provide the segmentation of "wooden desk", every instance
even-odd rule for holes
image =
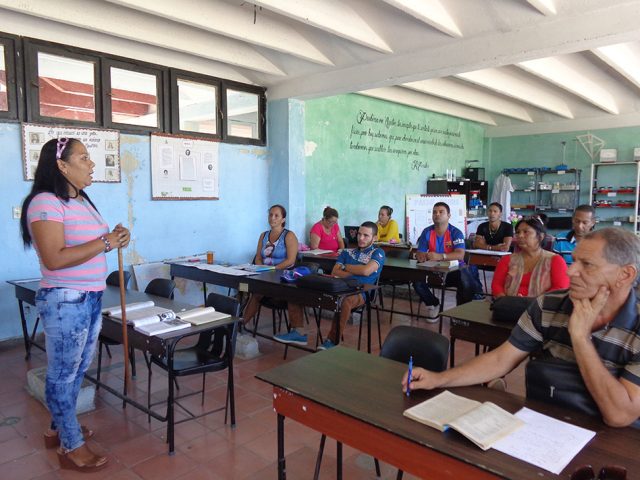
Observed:
[[[450,366],[453,367],[455,362],[455,341],[459,339],[471,342],[476,344],[476,356],[479,352],[479,345],[483,345],[491,348],[496,348],[508,339],[513,325],[493,321],[489,301],[473,301],[458,306],[454,308],[441,312],[441,317],[450,317],[450,338],[451,342],[450,359]]]
[[[453,393],[481,401],[491,401],[514,413],[524,405],[544,414],[596,431],[596,436],[570,463],[560,475],[553,474],[492,449],[483,451],[453,429],[443,433],[402,416],[404,410],[442,391],[415,391],[409,398],[401,392],[400,381],[406,365],[351,349],[337,347],[327,351],[308,356],[257,375],[262,380],[273,385],[278,432],[278,479],[286,479],[286,463],[284,455],[284,417],[289,418],[421,478],[446,479],[486,479],[539,480],[567,478],[579,466],[590,464],[599,469],[604,464],[618,464],[626,467],[631,479],[640,476],[640,460],[636,451],[640,441],[640,431],[632,428],[615,429],[606,426],[598,419],[483,387],[451,388]],[[337,478],[341,478],[340,469]]]
[[[168,365],[172,365],[174,352],[179,341],[187,337],[210,331],[215,328],[227,326],[227,342],[232,342],[233,326],[240,319],[233,317],[223,321],[191,327],[155,336],[147,336],[135,330],[129,325],[127,330],[129,346],[154,355],[166,355]],[[85,376],[88,380],[162,422],[167,422],[167,440],[169,444],[169,453],[173,454],[175,446],[175,417],[174,413],[175,403],[174,383],[169,378],[168,385],[167,410],[164,415],[149,409],[135,400],[127,396],[126,387],[121,392],[99,381],[87,372]],[[37,327],[37,322],[31,336],[28,333],[22,302],[35,306],[35,298],[39,285],[39,281],[9,281],[15,288],[15,294],[19,303],[23,332],[28,359],[30,355],[31,346],[36,346],[44,351],[43,347],[34,341]],[[158,306],[171,309],[177,312],[192,308],[188,305],[177,303],[172,300],[136,291],[127,290],[126,297],[128,303],[147,301],[151,300]],[[122,343],[122,323],[103,314],[101,334],[114,341]],[[118,287],[108,286],[103,294],[102,303],[103,308],[115,307],[120,305],[120,291]],[[229,350],[229,356],[228,383],[233,390],[233,356]],[[235,411],[234,396],[230,395],[230,409],[231,425],[235,425]]]
[[[245,277],[241,276],[234,276],[208,270],[203,270],[195,267],[196,264],[170,263],[170,272],[171,278],[178,277],[203,283],[204,303],[206,303],[207,295],[206,283],[231,288],[238,290],[239,284]]]

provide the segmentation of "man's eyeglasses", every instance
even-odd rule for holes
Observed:
[[[60,160],[66,146],[70,139],[66,137],[62,137],[57,140],[56,151],[56,160]]]
[[[585,465],[573,472],[570,478],[572,480],[626,480],[627,476],[627,471],[625,467],[613,465],[607,465],[602,467],[597,477],[591,465]]]

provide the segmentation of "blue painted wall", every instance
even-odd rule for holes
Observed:
[[[132,229],[132,242],[124,257],[126,265],[159,260],[211,250],[215,250],[217,259],[232,262],[246,262],[252,258],[259,233],[267,227],[269,160],[267,147],[221,144],[219,153],[220,165],[220,201],[151,201],[149,137],[140,135],[121,135],[122,182],[117,184],[95,184],[86,190],[111,227],[120,222]],[[18,307],[12,288],[6,280],[39,277],[38,263],[34,250],[24,251],[19,235],[19,221],[11,219],[11,207],[19,206],[31,187],[31,183],[23,180],[21,166],[21,131],[19,123],[0,123],[0,163],[3,172],[0,176],[0,209],[2,249],[0,256],[0,340],[21,336]],[[117,268],[117,255],[112,253],[108,255],[110,271]],[[33,321],[33,311],[28,315]]]

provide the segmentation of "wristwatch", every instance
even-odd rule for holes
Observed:
[[[346,271],[346,264],[342,264],[341,269],[342,271]]]

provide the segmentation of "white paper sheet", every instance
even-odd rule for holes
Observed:
[[[522,409],[514,415],[525,422],[524,426],[496,443],[492,446],[497,450],[556,474],[560,474],[567,465],[594,436],[595,432],[561,421],[526,408]]]

